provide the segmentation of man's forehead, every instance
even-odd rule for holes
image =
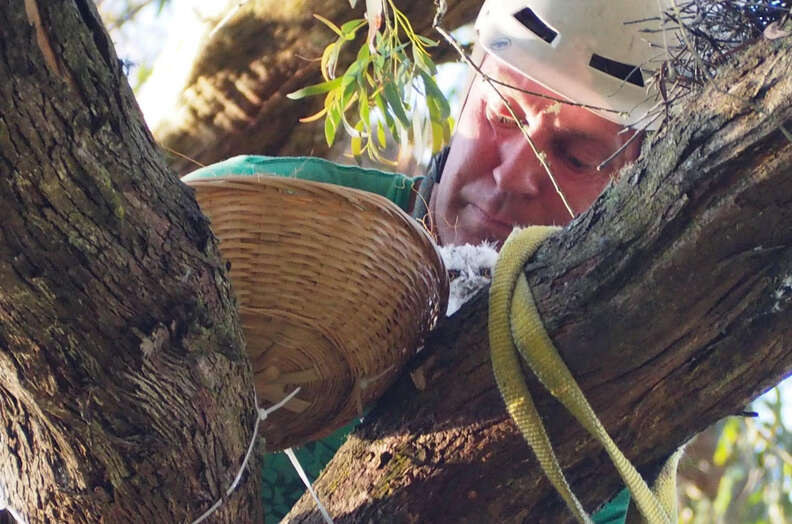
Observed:
[[[523,91],[527,91],[552,98],[563,98],[543,86],[539,83],[529,78],[491,55],[486,54],[481,67],[482,71],[489,76],[499,82],[506,84],[506,86],[500,85],[498,86],[503,94],[514,97],[531,96]]]
[[[512,107],[519,113],[524,113],[529,108],[533,111],[539,110],[551,112],[559,116],[554,119],[554,126],[584,135],[592,135],[619,145],[622,141],[618,133],[624,128],[581,107],[558,102],[565,99],[490,55],[485,55],[481,68],[483,72],[497,81],[509,85],[507,86],[496,84],[498,91],[518,107]],[[478,83],[481,94],[488,105],[502,103],[500,96],[480,78]]]

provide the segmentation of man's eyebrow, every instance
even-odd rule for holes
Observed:
[[[583,140],[594,144],[598,147],[615,150],[621,145],[614,135],[613,139],[609,140],[586,130],[577,129],[559,128],[557,132],[557,136],[558,140]]]

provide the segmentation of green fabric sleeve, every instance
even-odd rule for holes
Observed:
[[[284,453],[280,452],[266,455],[263,460],[262,469],[262,497],[265,515],[265,524],[276,524],[281,521],[291,508],[304,493],[306,488]],[[345,441],[359,421],[356,419],[351,423],[337,430],[332,434],[324,439],[306,444],[293,450],[310,481],[314,482],[326,465]]]
[[[591,517],[595,524],[624,524],[626,520],[630,499],[630,493],[627,488],[623,488],[619,493]]]
[[[267,174],[333,184],[362,190],[378,194],[392,201],[405,211],[409,210],[412,190],[424,177],[412,178],[402,174],[385,172],[378,170],[337,164],[320,158],[304,157],[276,157],[245,155],[232,158],[197,170],[185,176],[182,180],[187,181],[199,178],[214,177],[229,175],[248,175]]]

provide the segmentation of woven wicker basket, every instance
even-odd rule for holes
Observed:
[[[447,276],[439,252],[422,228],[390,201],[378,195],[332,185],[264,175],[188,179],[203,212],[211,219],[213,232],[220,240],[221,255],[231,262],[230,274],[253,368],[260,406],[272,405],[300,385],[301,393],[262,423],[267,449],[273,451],[321,438],[354,418],[390,385],[445,309],[448,290]]]

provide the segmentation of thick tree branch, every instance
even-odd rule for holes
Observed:
[[[649,476],[669,452],[718,419],[738,412],[750,400],[792,371],[792,184],[792,145],[778,128],[792,119],[792,55],[788,41],[756,44],[718,83],[730,88],[726,94],[711,86],[681,114],[668,134],[652,138],[650,150],[582,216],[543,246],[527,267],[527,275],[550,334],[609,430],[627,455]],[[418,392],[407,375],[391,391],[323,473],[318,483],[318,493],[339,522],[377,520],[386,514],[389,521],[557,522],[570,517],[547,482],[505,411],[491,374],[486,337],[486,296],[482,296],[437,331],[419,363],[428,385]],[[534,380],[530,381],[541,412],[546,416],[553,443],[577,493],[590,510],[613,494],[620,483],[603,452]],[[319,522],[310,502],[304,498],[290,515],[298,522]]]

